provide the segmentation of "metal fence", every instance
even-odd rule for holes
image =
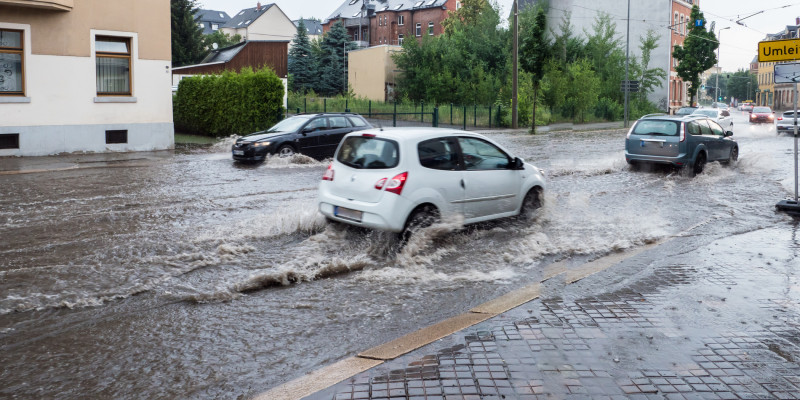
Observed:
[[[468,106],[449,104],[434,106],[421,102],[417,103],[405,102],[379,102],[367,100],[340,98],[304,98],[290,98],[287,110],[287,115],[292,114],[330,112],[351,112],[360,114],[376,126],[421,126],[448,127],[466,130],[471,129],[482,129],[499,127],[503,125],[503,106],[486,106],[472,105]]]

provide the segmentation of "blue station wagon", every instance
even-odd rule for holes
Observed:
[[[643,117],[637,121],[628,132],[625,145],[625,156],[628,163],[634,165],[641,163],[665,164],[689,169],[696,174],[702,172],[707,162],[716,161],[731,163],[738,159],[739,150],[732,131],[726,131],[716,122],[704,115],[673,116],[662,114],[651,114]]]

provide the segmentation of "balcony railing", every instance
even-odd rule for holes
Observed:
[[[73,10],[74,0],[0,0],[0,5],[5,6],[13,6],[35,8],[54,10],[69,11]]]

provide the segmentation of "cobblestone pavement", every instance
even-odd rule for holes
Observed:
[[[644,256],[637,256],[574,285],[558,284],[558,276],[547,282],[548,287],[538,299],[348,379],[307,399],[443,400],[470,399],[800,399],[800,286],[797,273],[800,268],[800,236],[796,222],[793,226],[764,229],[696,246],[694,237],[681,238]]]

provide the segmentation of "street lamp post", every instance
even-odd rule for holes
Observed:
[[[718,44],[717,53],[717,65],[715,89],[715,97],[714,102],[720,101],[719,100],[719,86],[718,86],[720,70],[719,65],[719,52],[721,32],[726,29],[730,29],[730,27],[724,27],[726,28],[722,28],[718,31],[717,40]]]

